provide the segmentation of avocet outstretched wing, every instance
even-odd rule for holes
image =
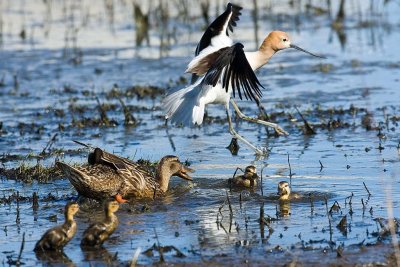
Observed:
[[[222,83],[222,87],[228,91],[230,85],[232,88],[234,98],[237,90],[240,99],[242,99],[242,90],[246,99],[257,100],[263,95],[259,87],[263,88],[256,76],[247,59],[241,43],[237,43],[230,47],[223,48],[204,58],[215,59],[213,63],[209,63],[210,66],[207,71],[203,80],[203,83],[214,86],[220,81]],[[198,73],[202,73],[205,69],[200,68]]]
[[[241,13],[240,11],[242,7],[229,3],[228,2],[225,12],[223,13],[212,22],[206,30],[197,46],[195,53],[196,56],[199,55],[202,50],[210,46],[222,47],[227,46],[231,46],[233,42],[229,36],[229,32],[233,32],[233,27],[235,27]]]

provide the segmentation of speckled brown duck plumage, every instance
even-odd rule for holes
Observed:
[[[125,202],[127,198],[134,198],[151,197],[165,193],[168,189],[169,182],[171,176],[178,176],[187,180],[192,180],[188,173],[193,172],[193,170],[183,165],[176,156],[166,156],[161,159],[157,166],[155,174],[139,164],[104,151],[99,148],[95,148],[93,152],[89,154],[88,161],[89,164],[78,167],[72,166],[58,161],[56,165],[63,171],[80,195],[91,198],[101,200],[111,197],[115,197],[120,202]]]
[[[105,217],[103,221],[98,222],[91,225],[84,231],[83,236],[81,242],[81,247],[101,247],[102,245],[116,229],[118,225],[118,218],[114,213],[118,210],[119,206],[118,201],[107,201],[104,206]]]
[[[73,217],[79,209],[79,205],[73,202],[69,202],[65,207],[65,222],[61,225],[52,228],[46,231],[42,237],[36,244],[34,250],[37,252],[42,252],[50,250],[51,251],[62,251],[64,246],[72,239],[75,234],[77,230],[77,225]]]

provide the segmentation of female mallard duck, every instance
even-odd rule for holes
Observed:
[[[81,247],[101,247],[102,245],[109,237],[115,230],[118,225],[118,218],[114,213],[119,209],[119,205],[117,201],[107,201],[104,206],[105,218],[103,221],[95,223],[91,225],[84,231],[82,240],[81,241]]]
[[[243,175],[234,176],[234,177],[229,179],[228,182],[232,185],[236,187],[246,187],[248,188],[257,186],[257,181],[258,176],[256,172],[256,167],[252,165],[246,167]]]
[[[79,208],[78,204],[71,202],[65,206],[65,222],[61,225],[59,225],[48,230],[45,233],[39,241],[35,245],[34,251],[39,252],[50,250],[55,251],[62,251],[63,247],[72,239],[75,234],[77,230],[77,225],[74,219],[74,215],[78,212]]]
[[[280,181],[278,185],[278,190],[279,200],[285,200],[298,199],[302,197],[301,194],[291,192],[291,190],[288,182],[284,181]]]
[[[154,197],[156,195],[165,193],[168,189],[168,187],[171,176],[178,176],[187,180],[192,180],[188,173],[193,172],[193,170],[183,165],[176,156],[166,156],[161,159],[157,166],[155,175],[149,170],[139,164],[106,152],[96,147],[93,153],[89,153],[88,162],[90,164],[79,167],[74,167],[58,161],[56,165],[63,171],[80,195],[100,200],[111,197],[115,197],[118,202],[122,203],[128,201],[124,198]]]

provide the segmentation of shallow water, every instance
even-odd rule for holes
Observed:
[[[150,85],[165,89],[185,86],[179,80],[203,31],[204,22],[195,3],[188,3],[188,18],[180,12],[183,7],[168,3],[169,16],[162,24],[159,12],[151,11],[150,45],[137,46],[131,4],[124,1],[114,3],[114,21],[102,2],[96,6],[88,1],[53,1],[49,13],[43,1],[3,1],[0,7],[2,27],[0,59],[0,120],[3,124],[0,130],[0,151],[3,167],[10,168],[26,163],[32,166],[36,164],[36,157],[56,133],[51,155],[39,160],[43,165],[53,165],[55,158],[68,162],[84,162],[88,153],[72,141],[76,139],[130,158],[157,160],[167,154],[174,154],[189,162],[196,171],[192,185],[173,177],[170,193],[164,199],[122,206],[118,214],[120,225],[103,251],[90,256],[79,248],[80,236],[89,223],[102,215],[100,206],[85,204],[77,217],[79,228],[77,235],[63,250],[72,262],[79,265],[85,262],[110,263],[129,262],[138,248],[144,251],[158,242],[164,246],[173,245],[187,257],[176,257],[174,252],[164,254],[166,262],[225,263],[239,264],[247,262],[262,265],[267,257],[271,264],[288,262],[323,263],[337,262],[336,249],[342,245],[348,262],[384,262],[391,238],[383,239],[384,249],[369,250],[363,253],[358,244],[375,244],[379,240],[373,233],[380,230],[375,218],[388,218],[388,206],[392,206],[394,217],[400,217],[399,83],[400,54],[395,48],[400,39],[398,14],[400,6],[396,1],[383,2],[347,1],[343,33],[347,36],[345,44],[340,42],[337,33],[331,26],[338,8],[332,5],[331,18],[327,14],[318,16],[312,11],[277,2],[259,3],[258,41],[273,28],[290,32],[294,43],[313,52],[327,56],[326,60],[316,59],[295,51],[278,52],[268,65],[258,71],[259,80],[266,87],[262,102],[267,112],[276,115],[276,121],[291,134],[286,137],[270,137],[262,127],[244,122],[236,123],[239,132],[255,144],[271,151],[267,157],[259,159],[242,143],[237,157],[224,148],[231,142],[226,123],[206,123],[199,129],[165,127],[160,106],[161,97],[121,97],[140,123],[136,128],[123,126],[123,113],[118,99],[110,97],[109,93],[116,83],[122,92],[133,85]],[[76,193],[68,180],[64,178],[44,183],[24,183],[8,179],[1,179],[0,194],[6,197],[17,191],[23,196],[31,196],[34,191],[39,194],[39,210],[33,211],[31,201],[0,203],[0,262],[6,265],[17,258],[24,232],[26,243],[20,260],[30,266],[40,262],[32,251],[35,243],[46,229],[62,222],[62,210],[67,201],[76,198]],[[259,171],[263,168],[263,184],[253,192],[229,191],[226,180],[231,177],[237,167],[245,167],[250,164],[256,165]],[[250,50],[257,47],[251,10],[254,6],[247,4],[233,36]],[[79,126],[73,122],[100,117],[96,98],[110,106],[107,116],[119,123],[115,127]],[[305,197],[286,206],[272,199],[280,180],[291,181],[292,189]],[[295,105],[316,131],[317,135],[305,135],[302,130],[303,124]],[[256,116],[258,111],[254,103],[238,100],[245,114]],[[156,251],[152,257],[140,254],[138,264],[158,263],[159,257]],[[262,204],[266,216],[274,219],[262,230],[258,221]],[[224,111],[217,106],[208,109],[209,116],[225,118]],[[335,226],[347,214],[348,231],[344,234]],[[372,128],[381,128],[382,138],[377,129],[368,130],[362,123],[370,112]],[[330,129],[322,126],[331,120],[340,120],[342,127]],[[341,206],[340,211],[327,216],[327,210],[336,202]],[[231,218],[227,200],[227,192],[233,209]],[[71,29],[78,29],[75,46]],[[11,155],[23,156],[21,160],[8,160]],[[20,32],[24,27],[27,39],[21,39]],[[140,4],[146,14],[148,8],[145,2]],[[212,20],[215,12],[213,3],[210,14]],[[55,200],[45,200],[50,192]],[[313,194],[313,209],[310,202],[309,193]],[[141,211],[145,203],[149,210]],[[290,216],[280,216],[289,210]],[[371,193],[369,197],[363,181]],[[348,197],[353,194],[351,206]]]

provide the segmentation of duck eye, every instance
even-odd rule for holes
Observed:
[[[285,38],[284,37],[283,42],[286,42],[288,40]]]

